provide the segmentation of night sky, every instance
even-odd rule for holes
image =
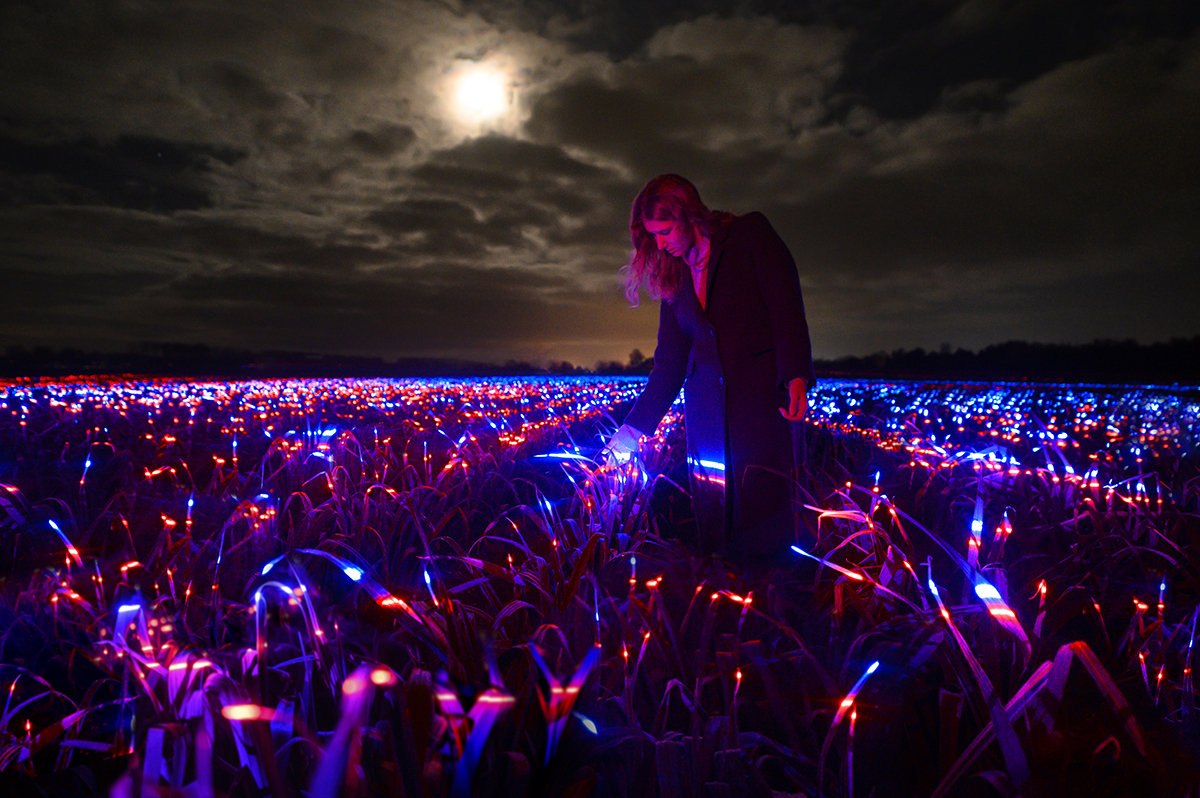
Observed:
[[[663,171],[687,175],[714,209],[766,212],[798,262],[817,357],[944,345],[973,348],[1008,340],[1079,343],[1105,337],[1153,342],[1200,332],[1200,2],[1140,0],[659,2],[596,0],[569,2],[8,2],[0,10],[0,347],[47,345],[121,351],[141,340],[346,354],[593,363],[653,350],[658,307],[628,308],[616,271],[628,259],[628,205],[645,180]]]

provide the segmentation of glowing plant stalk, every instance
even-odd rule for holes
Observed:
[[[983,504],[982,497],[977,493],[971,525],[968,546],[967,561],[969,566],[973,568],[978,567],[979,551],[981,546],[983,527]]]
[[[435,607],[440,607],[439,601],[433,588],[428,566],[426,565],[423,570],[424,580],[431,598]]]
[[[876,661],[866,668],[840,703],[825,737],[818,763],[818,787],[817,792],[818,798],[822,797],[824,764],[833,740],[834,736],[842,721],[854,707],[857,695],[869,677],[878,669],[880,662]]]
[[[77,550],[54,520],[50,519],[48,523],[58,536],[64,545],[67,555],[81,568],[83,564],[81,556]]]
[[[1012,724],[989,679],[954,623],[931,576],[927,579],[930,591],[936,600],[941,614],[951,635],[974,677],[984,701],[987,705],[1010,779],[1018,787],[1029,779],[1030,773],[1028,761],[1013,728]]]
[[[989,613],[1002,627],[1019,640],[1025,650],[1027,658],[1031,652],[1031,646],[1027,636],[1015,613],[1003,600],[999,592],[996,588],[981,577],[977,577],[975,588],[975,593],[984,603]]]
[[[795,545],[791,545],[791,549],[803,556],[813,560],[823,566],[828,567],[842,574],[851,579],[858,581],[864,581],[865,577],[861,574],[849,570],[837,564],[815,556]]]

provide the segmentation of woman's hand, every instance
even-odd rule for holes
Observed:
[[[639,451],[639,441],[642,436],[641,432],[628,424],[624,424],[615,432],[607,444],[602,450],[599,458],[602,463],[613,464],[622,464],[628,462]]]
[[[791,421],[799,421],[806,415],[808,407],[806,392],[807,388],[806,381],[798,377],[791,380],[788,385],[789,393],[789,405],[787,409],[780,408],[780,412],[783,417]]]

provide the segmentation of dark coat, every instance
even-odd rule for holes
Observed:
[[[624,422],[643,432],[653,432],[683,387],[693,502],[696,509],[699,546],[707,552],[744,556],[781,555],[796,539],[796,506],[793,500],[797,459],[793,427],[778,411],[788,406],[788,382],[802,376],[810,387],[815,384],[810,343],[796,265],[788,249],[761,212],[734,217],[713,233],[709,262],[706,309],[702,309],[687,274],[673,298],[662,300],[654,367],[647,384]]]

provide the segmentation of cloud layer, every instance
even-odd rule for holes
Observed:
[[[6,6],[0,13],[0,69],[11,78],[0,108],[0,343],[119,347],[154,339],[376,355],[592,361],[652,350],[657,311],[624,305],[615,272],[628,255],[628,204],[645,179],[669,170],[690,176],[713,207],[764,211],[797,255],[817,355],[857,354],[905,346],[977,346],[1013,338],[1073,342],[1109,337],[1155,340],[1196,333],[1200,202],[1200,37],[1186,7],[1160,6],[1157,16],[1092,8],[1076,37],[1057,40],[1040,7],[971,0],[930,13],[928,3],[885,15],[849,4],[835,17],[802,6],[719,8],[697,17],[681,6],[649,4],[639,15],[614,6],[478,3],[306,4],[191,3],[184,7],[74,3]],[[463,118],[449,102],[454,75],[475,64],[505,76],[509,111],[488,121]]]

